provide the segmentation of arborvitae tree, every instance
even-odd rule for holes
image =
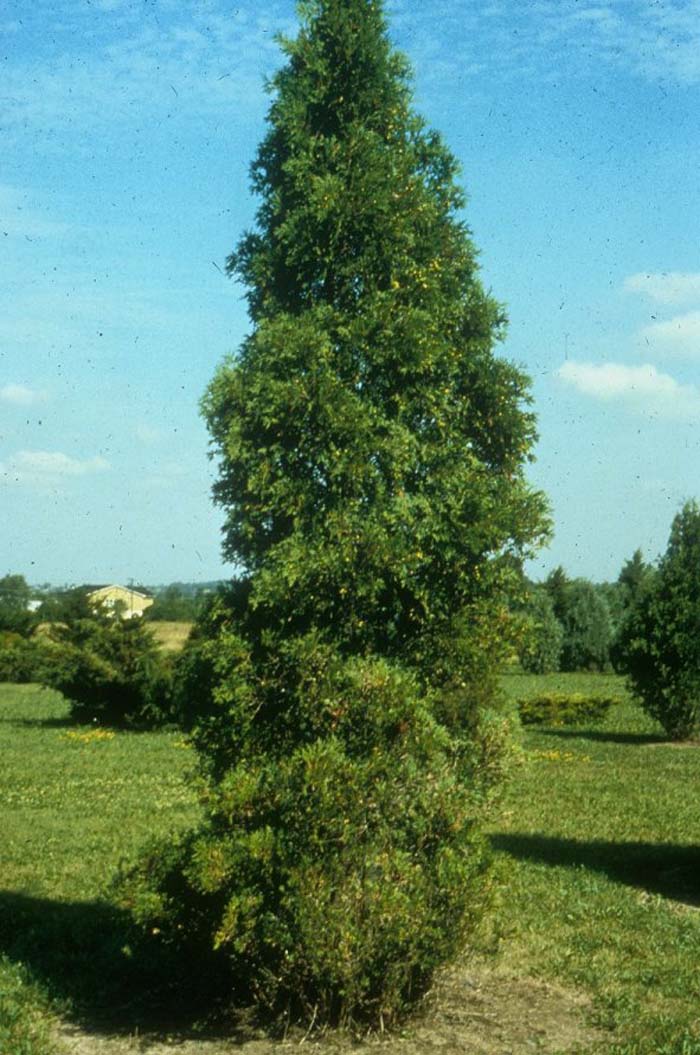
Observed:
[[[482,715],[493,694],[493,667],[506,641],[505,591],[511,570],[547,530],[544,502],[523,479],[535,435],[525,376],[493,352],[506,324],[502,307],[481,287],[475,252],[460,212],[465,200],[455,181],[458,166],[439,138],[411,110],[406,61],[391,50],[379,0],[315,0],[301,4],[302,31],[283,46],[289,61],[273,80],[269,128],[252,169],[254,190],[262,197],[255,231],[244,236],[228,267],[247,287],[253,332],[218,372],[203,403],[220,469],[214,497],[226,512],[224,553],[241,571],[226,595],[208,612],[181,663],[180,705],[193,730],[206,782],[204,827],[145,858],[126,886],[147,927],[196,951],[217,949],[240,994],[277,1008],[296,1006],[321,1021],[359,1015],[385,1022],[424,990],[434,968],[456,952],[483,907],[488,872],[479,827],[488,791],[498,771],[500,726]]]
[[[700,735],[700,505],[688,501],[674,519],[666,552],[661,560],[656,574],[647,575],[621,629],[619,651],[622,668],[628,673],[630,687],[650,715],[657,718],[671,738],[682,739]]]

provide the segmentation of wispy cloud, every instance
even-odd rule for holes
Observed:
[[[679,315],[667,320],[654,322],[646,327],[641,331],[641,336],[648,348],[661,356],[694,359],[700,360],[700,310]]]
[[[661,372],[653,364],[629,365],[614,363],[595,364],[589,362],[567,361],[555,372],[561,380],[582,394],[607,403],[615,403],[647,416],[679,421],[700,421],[700,388],[694,385],[681,384],[668,374]]]
[[[73,458],[60,451],[20,450],[4,463],[0,463],[0,482],[9,483],[37,485],[41,487],[52,487],[72,477],[79,477],[104,471],[110,468],[109,462],[100,456],[83,459]]]
[[[31,388],[23,384],[9,383],[0,388],[0,400],[4,402],[22,407],[30,406],[42,401],[46,398],[46,393]]]
[[[58,0],[43,26],[34,24],[28,13],[26,34],[56,42],[48,56],[35,48],[18,51],[19,58],[3,64],[3,124],[7,127],[44,129],[54,142],[56,134],[78,128],[82,134],[124,122],[147,121],[149,117],[192,116],[224,110],[230,113],[259,115],[264,108],[262,81],[281,61],[274,33],[291,29],[288,6],[274,0],[258,10],[251,7],[234,11],[216,0],[206,3],[184,0],[177,4],[137,5],[116,0],[102,0],[86,6]]]
[[[536,0],[524,5],[512,0],[503,0],[476,6],[469,0],[443,0],[442,4],[433,3],[423,11],[409,0],[393,0],[388,9],[394,23],[412,36],[411,53],[431,77],[427,64],[438,32],[455,41],[452,60],[453,77],[463,79],[468,68],[476,75],[483,67],[486,54],[489,76],[538,76],[546,81],[557,70],[556,76],[594,73],[598,79],[604,67],[623,67],[648,80],[673,80],[686,84],[700,83],[700,10],[697,0],[677,0],[673,3],[660,3],[656,0],[591,0],[579,3],[566,3],[561,0]]]
[[[658,304],[700,304],[700,272],[676,272],[670,271],[657,273],[641,272],[627,277],[624,281],[624,289],[629,292],[643,294]]]

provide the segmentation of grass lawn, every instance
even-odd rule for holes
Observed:
[[[480,1015],[474,1012],[468,987],[458,977],[452,988],[453,1009],[442,1018],[423,1020],[411,1042],[410,1034],[383,1043],[408,1055],[439,1045],[442,1054],[574,1051],[570,1044],[512,1038],[501,1030],[498,1044],[478,1046],[490,1019],[507,1017],[508,992],[498,980],[509,979],[514,1001],[572,992],[589,995],[600,1042],[586,1050],[613,1055],[700,1055],[700,748],[663,744],[659,730],[628,701],[619,678],[591,675],[546,677],[505,675],[505,690],[512,699],[542,690],[611,693],[621,696],[602,725],[584,729],[530,727],[522,736],[523,752],[492,835],[504,880],[492,925],[498,951],[480,959],[493,972],[481,990]],[[57,694],[31,686],[1,686],[0,694],[0,1055],[47,1055],[55,1050],[55,1034],[48,1031],[57,1011],[84,1024],[94,1039],[76,1051],[107,1052],[99,1039],[115,1031],[115,1018],[126,1038],[144,1018],[133,993],[143,965],[129,963],[126,920],[109,904],[108,883],[120,861],[131,856],[149,836],[184,826],[196,816],[196,806],[183,778],[193,759],[178,733],[113,733],[69,724],[66,704]],[[453,1030],[460,1013],[480,1025],[470,1044]],[[204,1041],[187,1041],[181,1051],[203,1052],[211,1050]],[[270,1041],[249,1050],[266,1055],[286,1043]],[[453,1033],[435,1033],[449,1019]],[[519,980],[541,979],[525,991]],[[325,1049],[335,1051],[335,1041],[325,1038]],[[109,1052],[133,1051],[130,1043]]]
[[[0,685],[0,994],[0,1055],[41,1055],[48,1050],[45,1023],[48,995],[60,1005],[97,1000],[111,970],[109,959],[121,957],[122,922],[104,899],[104,892],[120,861],[131,857],[149,836],[183,826],[197,814],[193,798],[182,777],[193,761],[179,733],[117,733],[70,723],[65,700],[53,691],[35,686]]]
[[[601,725],[586,729],[529,729],[522,735],[526,759],[509,791],[505,813],[492,836],[508,874],[499,911],[504,959],[525,969],[581,987],[593,995],[598,1019],[618,1037],[603,1050],[621,1055],[697,1055],[700,1051],[700,747],[663,743],[661,730],[625,697],[623,679],[599,675],[563,675],[544,677],[509,675],[503,680],[511,699],[544,690],[620,694],[621,700]]]

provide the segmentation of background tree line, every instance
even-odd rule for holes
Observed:
[[[657,567],[646,562],[639,548],[623,565],[616,580],[612,582],[594,583],[584,578],[570,578],[561,566],[555,567],[543,582],[536,583],[523,576],[521,597],[514,605],[514,615],[518,625],[516,653],[522,668],[531,673],[624,670],[623,643],[624,629],[628,615],[644,591],[653,582]]]

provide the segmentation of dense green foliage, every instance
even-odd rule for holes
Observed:
[[[0,579],[0,632],[5,631],[27,635],[36,623],[36,616],[29,609],[29,603],[32,597],[31,589],[22,575],[18,574],[7,574]]]
[[[121,727],[146,728],[162,724],[170,718],[171,673],[167,659],[159,650],[149,630],[140,618],[122,619],[118,615],[110,616],[93,610],[90,617],[52,625],[48,639],[43,645],[39,680],[64,694],[70,703],[72,715],[77,722],[93,721]]]
[[[604,670],[609,666],[614,629],[607,597],[608,586],[597,586],[584,579],[570,580],[562,568],[558,567],[551,572],[545,581],[544,588],[551,601],[554,615],[561,626],[561,640],[560,669],[570,672],[582,670]]]
[[[91,619],[95,613],[95,607],[89,598],[89,588],[81,586],[48,589],[44,592],[38,612],[38,618],[45,623],[57,622],[61,623],[65,622],[73,624],[82,619]]]
[[[571,582],[567,588],[565,606],[562,619],[563,635],[561,658],[561,669],[566,671],[589,670],[604,670],[608,666],[613,629],[608,606],[603,596],[591,583],[579,579]]]
[[[616,702],[616,696],[555,692],[551,691],[537,695],[531,695],[518,700],[518,712],[523,725],[531,725],[572,726],[589,724],[600,721],[605,718],[611,705]]]
[[[177,584],[171,584],[155,593],[154,603],[145,610],[144,617],[147,621],[194,621],[201,610],[204,598],[200,592],[187,591],[181,586]]]
[[[20,683],[28,683],[34,681],[40,681],[42,676],[42,662],[44,651],[40,642],[35,638],[29,638],[15,632],[0,631],[0,681]]]
[[[547,591],[540,587],[532,587],[529,592],[522,613],[522,626],[518,649],[518,654],[523,670],[532,673],[544,674],[559,671],[564,633],[562,625],[555,615],[553,602]]]
[[[637,549],[631,558],[625,562],[619,574],[617,583],[621,589],[625,608],[629,607],[635,603],[646,589],[655,573],[654,567],[645,561],[641,550]]]
[[[694,502],[687,502],[673,520],[667,549],[655,574],[646,576],[624,622],[619,638],[619,654],[622,667],[628,673],[630,685],[647,712],[661,723],[670,737],[680,739],[700,735],[700,507]]]
[[[247,287],[253,332],[213,379],[203,405],[220,468],[214,496],[225,511],[224,552],[241,573],[207,612],[178,664],[178,708],[199,752],[208,822],[177,845],[146,858],[126,883],[126,896],[147,928],[156,926],[165,941],[212,949],[228,963],[237,994],[277,1010],[291,1006],[320,1021],[362,1017],[387,1022],[423,992],[436,965],[451,957],[482,910],[488,883],[480,823],[502,763],[504,724],[483,712],[495,697],[497,664],[508,642],[507,595],[514,565],[546,532],[543,498],[529,489],[523,474],[535,436],[525,377],[493,352],[504,326],[503,310],[479,284],[475,250],[459,215],[464,199],[455,182],[457,162],[411,110],[406,62],[391,50],[378,0],[318,0],[302,4],[298,39],[284,43],[288,62],[275,78],[266,136],[253,166],[253,186],[261,198],[256,230],[244,236],[228,267]]]

